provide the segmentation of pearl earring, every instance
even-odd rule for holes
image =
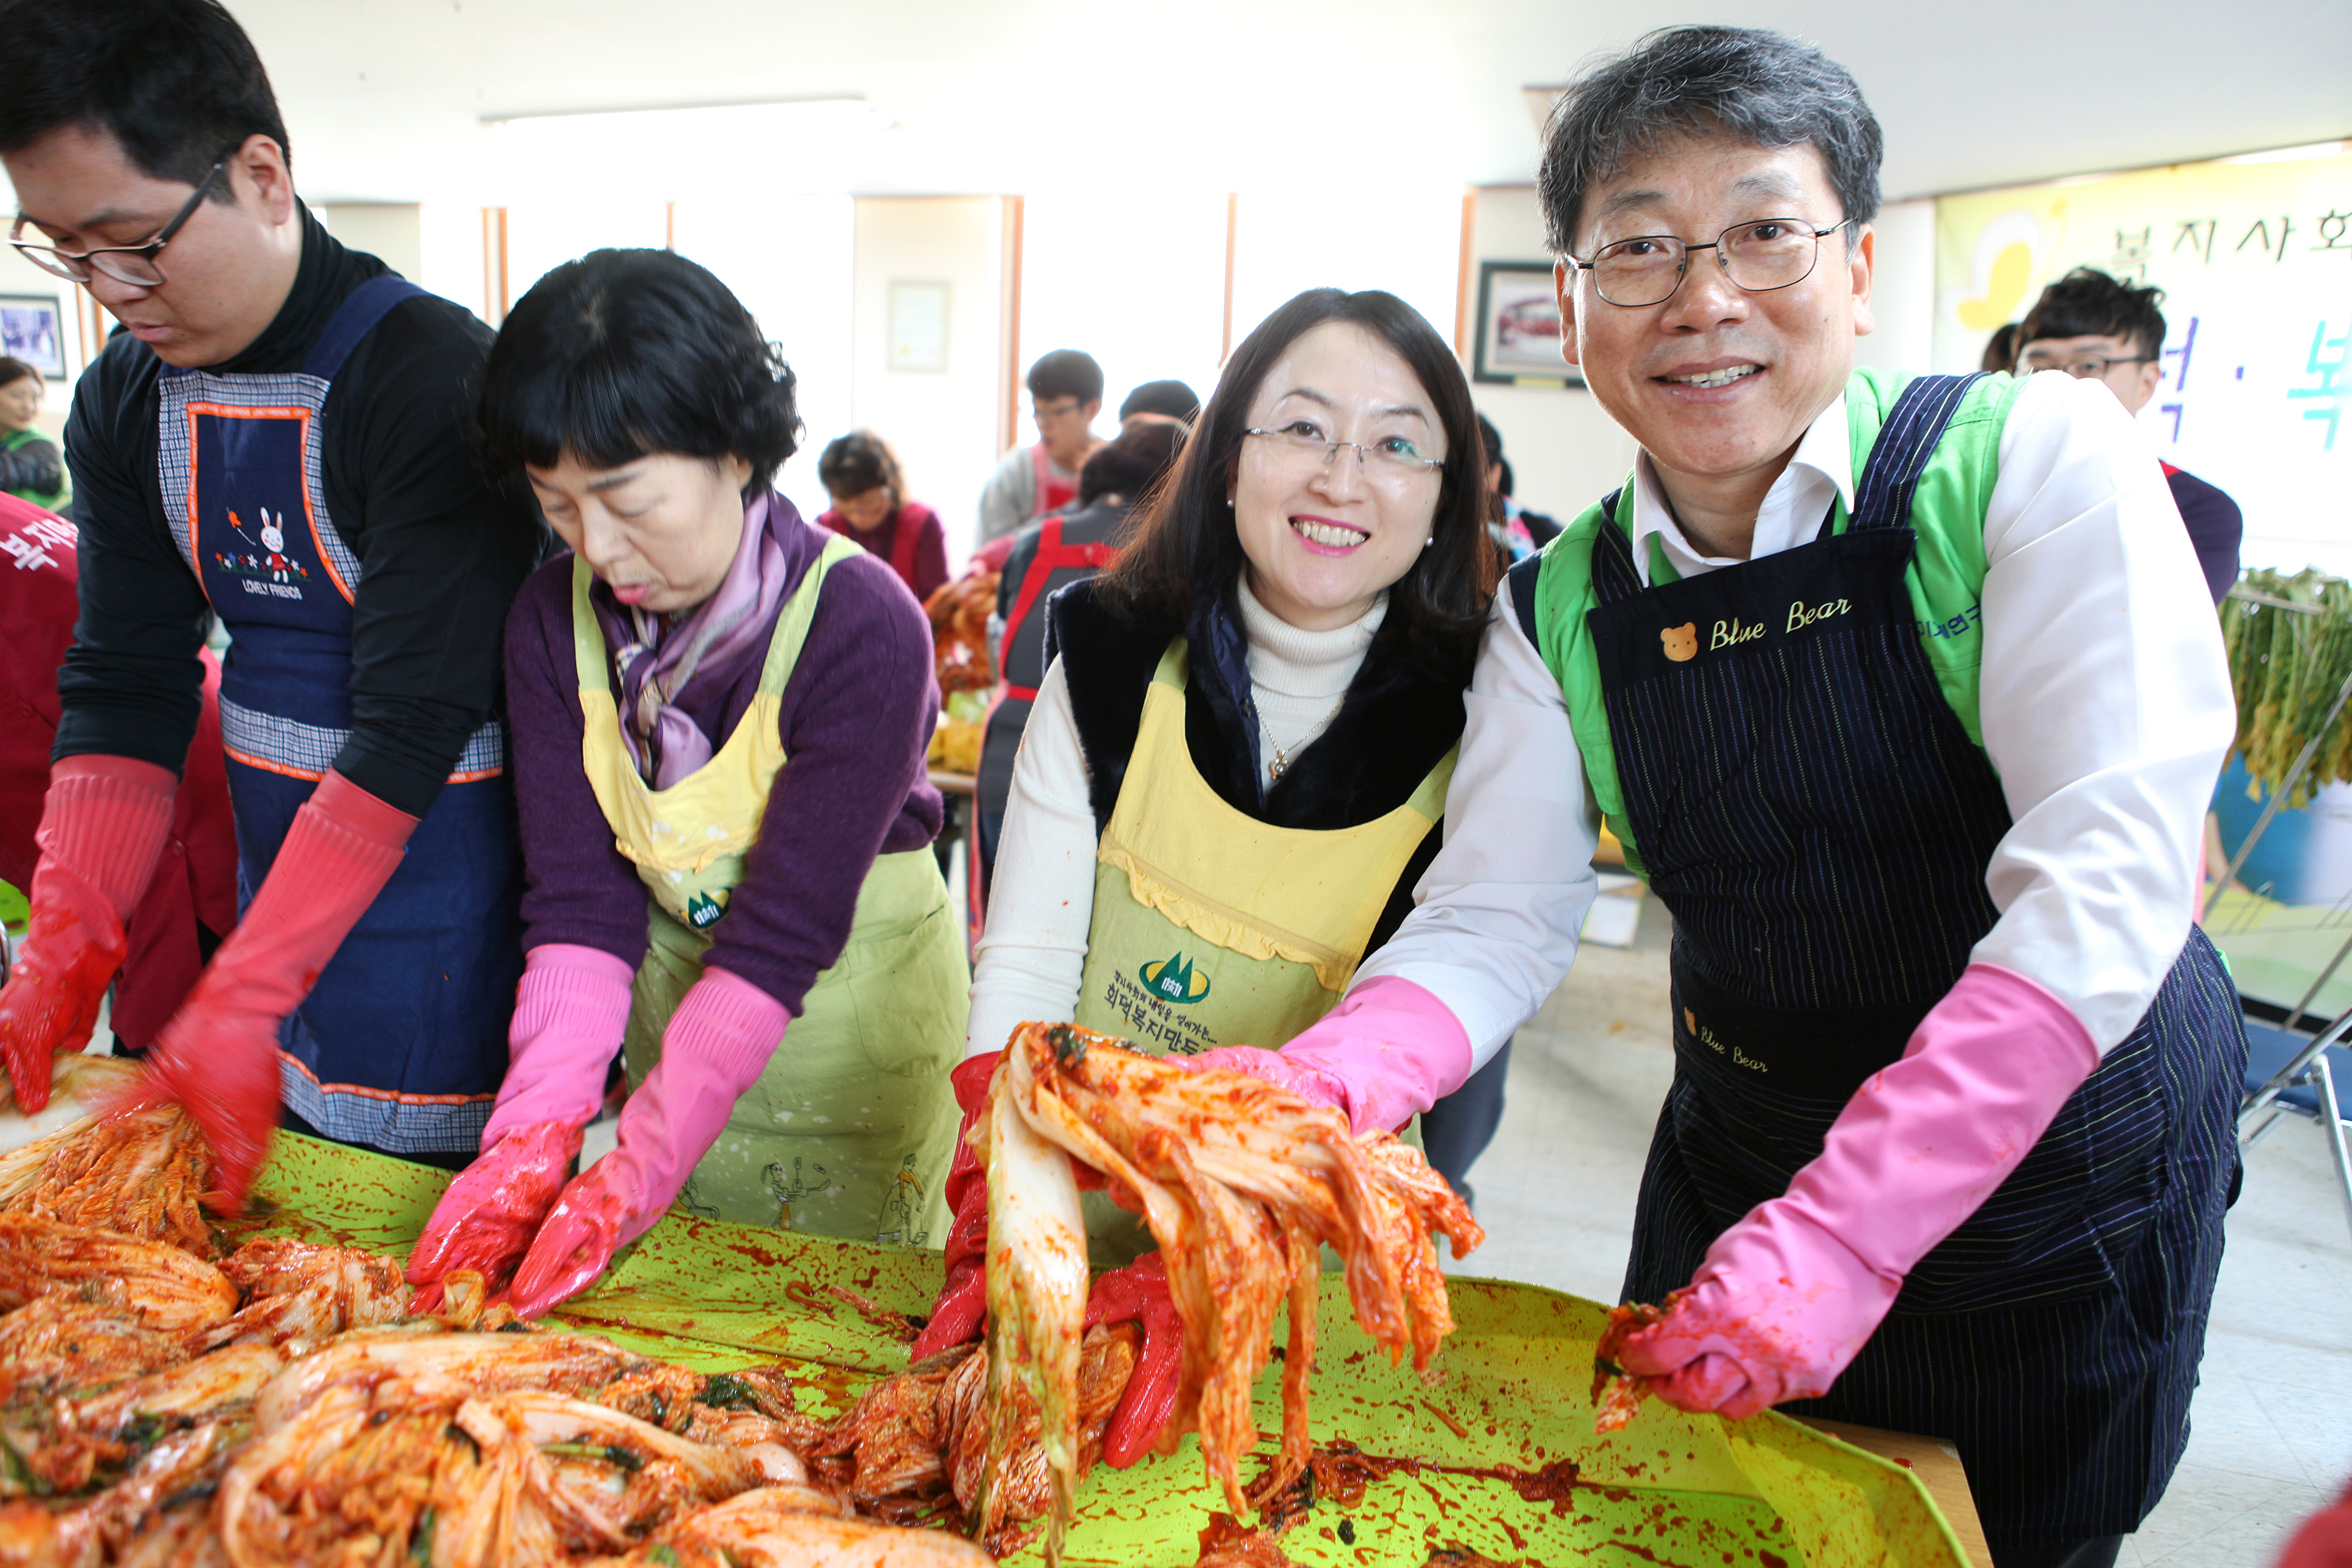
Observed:
[[[1234,499],[1228,498],[1224,503],[1228,509],[1234,508]]]
[[[1433,546],[1434,542],[1433,534],[1425,539],[1423,547],[1425,551]]]

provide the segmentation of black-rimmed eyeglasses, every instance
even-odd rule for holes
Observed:
[[[20,214],[12,226],[9,242],[34,264],[55,275],[83,285],[91,281],[93,270],[130,286],[152,288],[163,285],[167,279],[155,258],[190,219],[228,163],[233,153],[214,164],[181,208],[152,239],[136,247],[104,247],[73,253],[21,238],[28,220]]]
[[[1727,280],[1747,292],[1763,292],[1792,286],[1809,277],[1818,262],[1819,241],[1853,223],[1850,218],[1821,229],[1799,218],[1769,218],[1730,226],[1712,242],[1692,243],[1666,235],[1640,236],[1604,245],[1589,262],[1569,256],[1562,258],[1571,267],[1592,275],[1597,292],[1604,301],[1627,309],[1663,303],[1678,290],[1686,276],[1690,251],[1713,248]]]

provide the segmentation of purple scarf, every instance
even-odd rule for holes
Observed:
[[[703,767],[713,754],[713,743],[688,710],[707,694],[733,681],[749,658],[762,657],[789,587],[792,565],[775,533],[801,523],[791,502],[765,489],[746,503],[741,542],[719,586],[709,599],[687,611],[665,613],[620,605],[600,582],[590,595],[612,659],[624,742],[639,774],[656,789],[667,789]]]

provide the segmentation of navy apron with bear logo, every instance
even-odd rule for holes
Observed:
[[[1998,778],[1937,686],[1904,579],[1916,542],[1908,522],[1913,489],[1972,377],[1935,376],[1908,384],[1869,455],[1850,528],[1837,532],[1835,504],[1811,543],[1685,580],[1643,589],[1623,530],[1603,524],[1593,546],[1591,632],[1627,815],[1654,889],[1672,910],[1675,1079],[1656,1129],[1638,1201],[1625,1299],[1655,1302],[1689,1281],[1713,1241],[1820,1153],[1827,1129],[1870,1073],[1899,1058],[1920,1018],[1948,992],[1996,918],[1984,871],[2011,819]],[[1955,1441],[1996,1553],[2131,1531],[2161,1494],[2183,1447],[2235,1163],[2234,1114],[2245,1046],[2234,988],[2201,931],[2194,930],[2143,1020],[2064,1105],[2043,1138],[1979,1210],[1914,1268],[1886,1320],[1825,1397],[1784,1408]]]
[[[160,380],[159,462],[164,507],[177,544],[232,637],[222,668],[220,715],[238,845],[240,908],[264,879],[292,822],[352,734],[352,622],[362,566],[330,518],[321,476],[320,420],[331,383],[349,353],[390,310],[422,289],[389,274],[362,284],[335,311],[299,374],[228,374],[167,369]],[[324,1136],[400,1153],[471,1152],[508,1064],[507,1030],[521,962],[519,906],[522,877],[514,806],[505,778],[505,729],[495,717],[477,731],[409,842],[402,863],[280,1029],[282,1103]]]

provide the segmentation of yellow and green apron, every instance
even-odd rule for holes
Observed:
[[[1279,1047],[1324,1016],[1342,998],[1399,879],[1442,813],[1456,752],[1449,750],[1405,803],[1368,823],[1334,829],[1286,828],[1262,823],[1223,800],[1195,768],[1185,736],[1187,644],[1178,637],[1162,656],[1145,696],[1137,739],[1111,817],[1099,837],[1093,909],[1075,1023],[1127,1039],[1150,1055],[1191,1054],[1226,1046]],[[1152,1245],[1138,1221],[1097,1193],[1086,1198],[1095,1264],[1124,1262]]]
[[[686,1183],[679,1202],[705,1217],[878,1242],[939,1247],[950,1220],[941,1189],[959,1121],[948,1073],[961,1057],[970,977],[961,936],[934,857],[926,849],[877,856],[863,884],[844,953],[813,983],[785,1039]],[[583,764],[616,841],[649,889],[649,952],[635,978],[624,1050],[633,1089],[658,1061],[665,1026],[693,983],[759,832],[775,775],[785,764],[779,709],[832,565],[862,552],[839,536],[826,545],[781,611],[752,702],[734,731],[705,766],[667,789],[651,789],[628,758],[609,683],[607,647],[589,600],[590,573],[579,563],[573,572],[573,629],[583,720]]]

